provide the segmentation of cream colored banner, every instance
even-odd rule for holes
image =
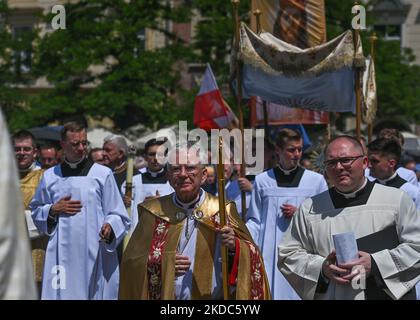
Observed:
[[[377,110],[377,99],[376,80],[375,67],[374,60],[369,56],[366,60],[366,64],[367,66],[363,76],[363,99],[362,108],[363,112],[362,115],[363,121],[367,124],[372,124],[375,119],[376,114]]]

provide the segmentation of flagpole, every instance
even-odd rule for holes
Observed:
[[[356,135],[357,139],[360,139],[361,133],[361,98],[360,77],[360,72],[358,68],[355,68],[355,85],[356,107]],[[354,45],[354,49],[355,51],[354,56],[355,58],[357,54],[357,50],[360,39],[360,33],[359,29],[353,29]]]
[[[263,112],[263,116],[265,135],[267,137],[269,137],[268,116],[267,102],[264,99],[262,102]],[[253,11],[256,21],[256,33],[259,35],[261,32],[261,22],[260,18],[262,13],[257,7],[257,9]]]
[[[369,37],[369,38],[371,46],[371,63],[374,63],[375,59],[375,45],[378,38],[375,33],[374,31],[371,37]],[[373,118],[372,120],[368,125],[368,142],[369,144],[372,140],[373,132]]]
[[[259,35],[261,32],[261,26],[260,17],[262,13],[260,9],[259,11],[258,7],[257,9],[253,11],[253,13],[256,19],[256,33]]]
[[[241,156],[240,177],[245,177],[244,149],[244,124],[242,104],[242,83],[241,68],[241,64],[237,56],[236,58],[236,82],[237,87],[236,94],[236,101],[239,113],[239,122],[241,133]],[[240,0],[232,0],[235,28],[235,42],[234,44],[236,53],[239,54],[240,25],[238,9]],[[241,198],[242,218],[245,222],[246,218],[246,196],[244,191],[241,191]]]
[[[223,143],[222,138],[223,137],[219,136],[218,145],[218,155],[217,176],[219,192],[218,194],[219,202],[219,208],[220,226],[223,227],[227,224],[226,218],[225,195],[225,182],[223,160]],[[224,300],[229,300],[228,272],[228,251],[226,246],[222,245],[221,247],[222,269],[222,280],[223,294]]]

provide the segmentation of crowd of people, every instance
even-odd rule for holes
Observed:
[[[146,143],[144,153],[147,166],[143,168],[129,168],[127,143],[123,136],[115,135],[105,137],[102,148],[90,149],[85,126],[76,122],[68,122],[62,127],[60,147],[50,144],[38,145],[32,134],[24,129],[11,136],[19,174],[22,206],[26,213],[27,228],[32,252],[32,265],[24,272],[33,271],[32,283],[37,285],[38,297],[42,299],[222,299],[224,294],[221,274],[223,263],[227,263],[229,294],[232,299],[265,299],[286,300],[309,299],[415,299],[420,293],[416,286],[420,279],[420,189],[415,171],[404,167],[401,135],[394,129],[385,129],[367,147],[364,141],[346,135],[335,137],[326,145],[322,172],[312,171],[310,160],[303,158],[303,140],[300,132],[285,128],[279,132],[262,173],[240,177],[238,165],[232,162],[224,165],[227,225],[221,225],[219,210],[217,176],[215,168],[207,164],[207,154],[197,154],[194,143],[172,146],[167,155],[168,163],[162,164],[157,159],[157,151],[167,140],[154,138]],[[343,263],[338,261],[333,236],[351,231],[357,240],[358,250],[356,259]],[[36,298],[35,288],[32,293],[9,295],[0,293],[0,297]],[[227,247],[229,261],[222,261],[222,247]],[[354,281],[363,277],[367,280],[364,286],[354,286]],[[128,194],[127,171],[133,172]],[[244,191],[246,208],[242,208],[241,195]],[[190,155],[183,163],[181,153]]]

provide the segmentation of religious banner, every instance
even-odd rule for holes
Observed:
[[[329,124],[329,112],[317,111],[299,108],[290,108],[273,103],[267,102],[266,105],[269,125],[298,124]],[[251,127],[255,127],[264,125],[264,121],[263,100],[259,97],[255,97],[250,101],[251,115]]]
[[[270,33],[264,32],[259,35],[255,34],[249,27],[242,23],[240,30],[240,39],[239,52],[232,51],[233,59],[239,58],[242,63],[242,78],[243,98],[248,99],[254,96],[259,96],[265,101],[275,103],[294,108],[302,108],[320,111],[343,112],[355,112],[354,76],[355,68],[364,68],[365,64],[362,47],[360,41],[356,51],[353,44],[353,35],[350,29],[329,42],[311,48],[301,49],[278,39]]]
[[[262,29],[273,34],[276,37],[286,42],[304,49],[318,45],[326,41],[325,7],[324,0],[252,0],[252,12],[257,9],[261,10],[260,23]],[[285,106],[273,103],[266,103],[267,117],[267,121],[270,125],[302,123],[303,124],[325,124],[329,123],[329,112],[317,111],[298,108],[289,108]],[[251,112],[251,126],[264,123],[263,101],[259,97],[256,99],[252,99],[250,104]],[[256,16],[251,14],[251,29],[256,32]]]
[[[366,64],[367,66],[363,76],[363,114],[362,112],[363,121],[367,124],[372,124],[375,118],[377,110],[377,97],[376,82],[376,78],[374,60],[369,56],[366,60]]]
[[[276,37],[284,41],[304,49],[318,45],[326,41],[325,8],[324,0],[252,0],[252,12],[258,8],[261,12],[260,23],[263,31],[271,33]],[[254,15],[251,15],[251,29],[256,32],[256,19]]]

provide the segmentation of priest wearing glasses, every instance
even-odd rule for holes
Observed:
[[[49,236],[46,254],[42,291],[42,299],[55,300],[79,299],[83,300],[92,299],[114,299],[118,298],[119,272],[116,248],[130,227],[129,219],[112,172],[109,168],[95,163],[87,157],[87,148],[88,144],[86,129],[75,121],[63,125],[61,144],[65,158],[63,163],[46,170],[30,205],[33,220],[39,231]]]
[[[350,136],[339,136],[330,142],[324,151],[326,173],[332,188],[303,202],[279,246],[279,269],[300,296],[304,299],[360,299],[364,300],[393,299],[416,299],[414,286],[420,279],[420,217],[414,203],[404,191],[368,181],[364,174],[368,161],[358,140]],[[353,233],[357,246],[354,258],[344,263],[339,263],[332,236],[348,232]]]
[[[228,249],[229,290],[234,299],[268,299],[270,295],[261,256],[248,231],[238,214],[234,202],[226,202],[227,226],[222,227],[220,223],[218,198],[211,195],[201,188],[207,177],[204,159],[207,159],[207,154],[199,153],[193,144],[176,145],[168,154],[167,173],[169,182],[176,192],[159,198],[148,200],[138,205],[139,221],[124,254],[121,268],[120,299],[139,299],[162,300],[172,299],[183,300],[206,299],[223,299],[221,248],[224,244]]]

